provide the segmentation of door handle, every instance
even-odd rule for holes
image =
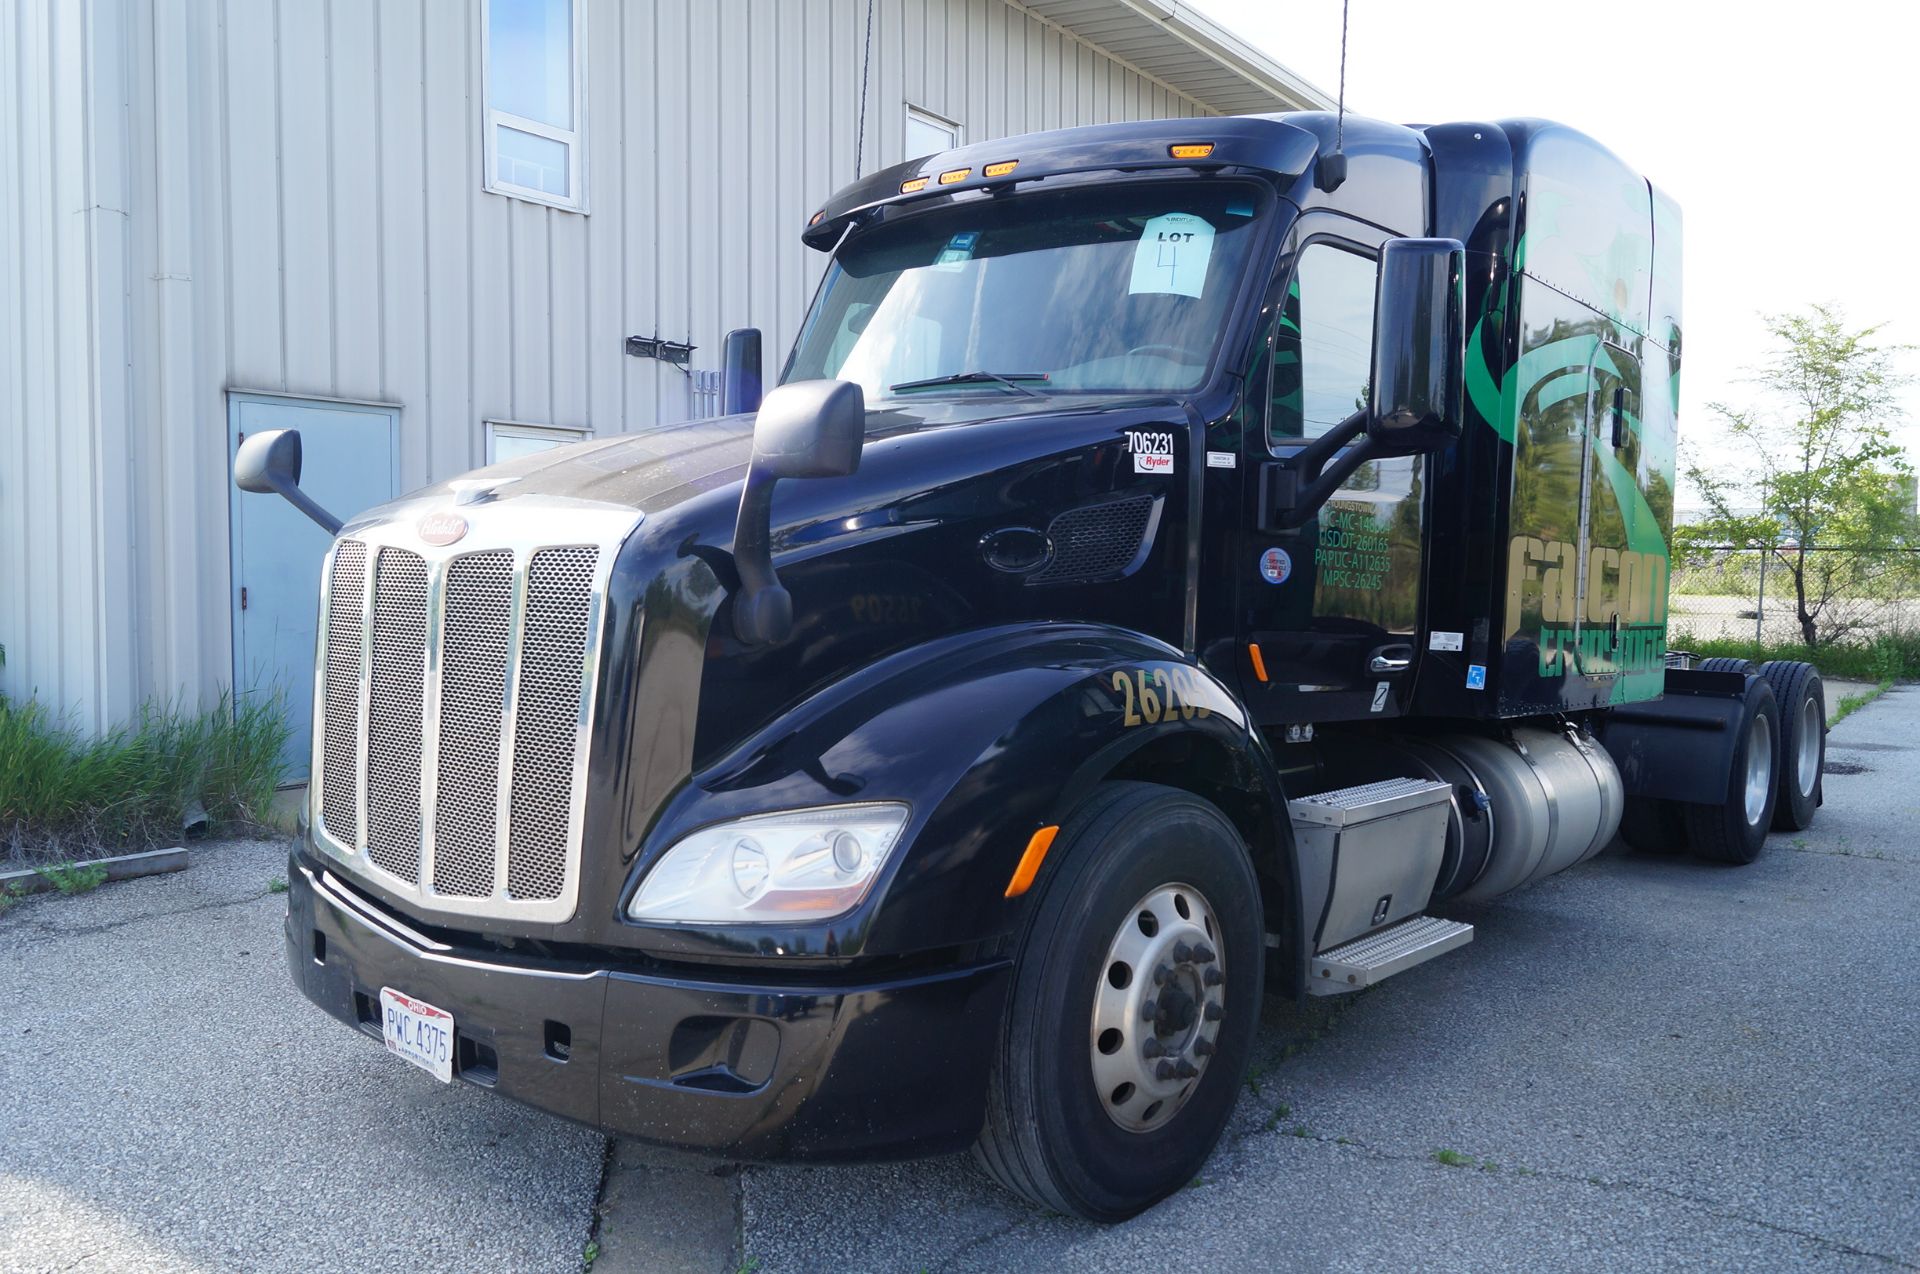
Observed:
[[[1412,649],[1405,645],[1392,645],[1379,648],[1370,654],[1368,665],[1368,671],[1373,674],[1393,675],[1407,670],[1412,664]]]

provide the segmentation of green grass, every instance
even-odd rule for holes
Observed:
[[[1671,648],[1688,651],[1702,658],[1720,656],[1748,658],[1756,663],[1772,660],[1798,660],[1813,663],[1824,676],[1851,680],[1880,681],[1920,677],[1920,634],[1885,635],[1868,643],[1839,643],[1810,648],[1802,644],[1769,642],[1763,645],[1744,638],[1699,639],[1677,631],[1668,643]]]
[[[1829,719],[1829,727],[1840,722],[1855,711],[1876,699],[1892,687],[1893,683],[1891,677],[1880,681],[1876,687],[1869,691],[1843,696],[1838,703]]]
[[[134,849],[179,842],[184,813],[197,801],[206,811],[215,833],[252,830],[265,825],[280,772],[279,753],[289,733],[279,699],[248,695],[237,704],[227,696],[201,713],[170,706],[149,706],[135,722],[99,736],[85,735],[34,700],[14,701],[0,695],[0,859],[62,860],[99,849]]]
[[[1434,1161],[1445,1166],[1464,1167],[1476,1166],[1476,1161],[1473,1156],[1449,1149],[1442,1148],[1433,1151],[1430,1156]]]
[[[10,885],[0,885],[0,915],[4,915],[19,900],[22,895],[16,894]]]
[[[95,864],[56,863],[34,867],[34,872],[52,885],[60,894],[69,896],[89,892],[105,882],[108,874],[106,868]]]

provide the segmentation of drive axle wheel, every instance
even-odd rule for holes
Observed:
[[[1770,661],[1759,666],[1756,674],[1768,681],[1774,692],[1781,721],[1781,742],[1777,801],[1773,821],[1774,829],[1798,831],[1810,826],[1823,797],[1824,748],[1827,727],[1823,683],[1815,666],[1800,661]]]
[[[1126,781],[1103,785],[1063,827],[1050,851],[1036,901],[1023,927],[976,1157],[1003,1184],[1041,1206],[1095,1221],[1130,1217],[1188,1183],[1204,1163],[1232,1110],[1247,1065],[1263,992],[1261,893],[1249,854],[1236,829],[1217,808],[1188,792]]]
[[[1738,865],[1750,864],[1758,857],[1775,814],[1780,731],[1779,711],[1772,688],[1764,678],[1749,675],[1726,792],[1711,802],[1684,805],[1688,844],[1697,857]]]

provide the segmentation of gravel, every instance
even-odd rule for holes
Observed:
[[[135,1269],[146,1271],[424,1268],[579,1271],[606,1144],[599,1135],[476,1090],[443,1086],[314,1008],[290,986],[282,954],[283,901],[268,885],[287,871],[284,845],[235,842],[194,846],[192,867],[176,875],[112,884],[84,896],[27,899],[0,919],[0,1270]]]

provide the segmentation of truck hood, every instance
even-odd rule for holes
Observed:
[[[744,479],[751,452],[754,416],[744,414],[653,427],[639,432],[575,444],[489,466],[409,494],[397,503],[409,507],[483,487],[488,500],[530,495],[582,500],[655,514]],[[896,401],[867,411],[867,445],[923,434],[997,422],[1035,422],[1042,417],[1094,417],[1121,408],[1172,407],[1165,396],[1112,395],[1032,398],[982,392],[917,399],[907,406]],[[387,505],[360,516],[390,516],[399,510]]]

